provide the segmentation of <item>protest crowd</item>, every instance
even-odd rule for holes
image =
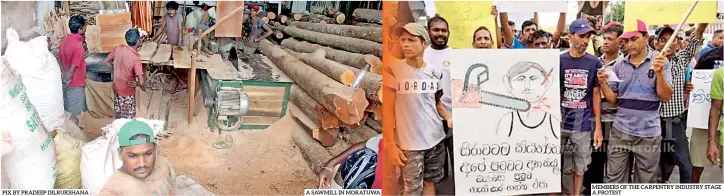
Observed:
[[[579,13],[575,21],[566,25],[566,13],[560,13],[555,32],[547,32],[538,25],[538,17],[517,24],[509,20],[508,13],[500,12],[493,6],[491,15],[495,18],[496,26],[480,26],[470,35],[458,34],[450,24],[460,21],[450,21],[440,14],[429,16],[425,22],[399,22],[395,25],[392,38],[395,50],[401,51],[402,57],[384,70],[385,85],[388,95],[394,97],[395,127],[393,134],[386,132],[388,157],[400,170],[397,190],[400,195],[440,194],[448,186],[440,185],[445,179],[456,177],[450,170],[458,172],[457,164],[453,164],[453,154],[459,153],[457,148],[453,149],[453,129],[458,122],[452,123],[453,102],[457,101],[451,80],[449,56],[456,50],[447,43],[459,36],[473,37],[470,49],[560,49],[560,83],[561,103],[560,136],[561,146],[572,152],[572,156],[561,156],[563,164],[561,169],[563,176],[573,177],[573,186],[561,188],[563,195],[591,195],[591,183],[669,183],[674,167],[678,167],[679,183],[722,183],[700,181],[702,175],[710,168],[722,167],[722,141],[720,125],[724,95],[724,69],[720,69],[724,52],[724,34],[721,29],[714,29],[711,41],[705,42],[704,31],[711,27],[706,23],[688,24],[679,31],[676,25],[646,26],[647,21],[636,19],[634,24],[625,24],[621,21],[608,21],[602,25],[602,13],[590,13],[591,4],[579,1]],[[708,117],[708,129],[695,128],[687,135],[688,100],[695,86],[692,82],[692,73],[696,70],[716,70],[711,81],[711,105]],[[415,93],[407,92],[399,83],[416,80],[439,85]],[[586,92],[579,102],[571,101],[566,94],[572,89]],[[568,79],[576,74],[585,74],[583,82]]]

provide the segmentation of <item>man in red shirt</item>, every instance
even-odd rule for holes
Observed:
[[[77,125],[78,121],[77,116],[80,114],[85,105],[85,95],[84,91],[85,87],[86,70],[85,53],[82,43],[85,40],[83,36],[86,30],[85,19],[81,16],[72,16],[69,21],[69,28],[71,32],[60,44],[59,49],[58,58],[60,62],[62,78],[64,87],[64,102],[65,110],[72,114],[71,118]]]
[[[137,51],[140,44],[138,41],[140,37],[140,34],[137,29],[131,29],[126,32],[125,37],[128,46],[122,45],[117,46],[108,56],[104,61],[104,64],[113,70],[113,89],[115,94],[114,101],[114,109],[116,113],[116,119],[127,118],[135,118],[136,112],[135,105],[136,107],[135,88],[138,86],[145,91],[145,82],[144,73],[141,65],[139,53]],[[138,77],[138,82],[136,81],[136,77]]]

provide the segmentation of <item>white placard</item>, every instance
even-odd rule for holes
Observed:
[[[496,5],[499,12],[553,12],[558,13],[563,12],[567,12],[568,8],[568,1],[495,1],[494,4]]]
[[[500,50],[456,49],[451,52],[450,63],[452,82],[452,92],[454,132],[455,187],[457,195],[512,195],[559,192],[561,187],[560,156],[560,95],[559,50]],[[463,83],[480,85],[463,88]]]
[[[716,2],[718,3],[717,7],[718,9],[717,8],[717,13],[724,13],[724,2]]]
[[[717,70],[693,70],[692,77],[691,81],[694,88],[691,93],[689,100],[688,116],[687,121],[687,126],[697,128],[704,129],[708,129],[709,116],[710,110],[711,100],[710,93],[711,83],[714,74]]]

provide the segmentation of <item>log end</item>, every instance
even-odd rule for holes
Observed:
[[[278,22],[276,22],[275,20],[274,25],[280,25],[282,23]]]
[[[312,138],[318,141],[322,146],[327,147],[333,146],[337,141],[337,137],[339,133],[339,128],[333,128],[329,129],[316,129],[312,130]]]
[[[288,19],[286,15],[281,15],[280,17],[280,21],[282,24],[286,24],[286,23]]]
[[[284,37],[283,33],[279,31],[276,31],[275,36],[277,39],[283,39]]]
[[[321,120],[320,124],[319,126],[323,129],[339,128],[340,123],[339,119],[333,114],[329,112],[323,107],[319,106],[321,107],[316,107],[314,108],[318,115],[320,116]]]
[[[267,12],[266,18],[267,16],[267,18],[272,20],[276,19],[276,14],[273,12]]]
[[[323,24],[327,24],[327,22],[323,20],[322,20],[318,23]]]
[[[294,20],[298,21],[299,20],[303,17],[303,15],[298,13],[293,15]]]
[[[261,19],[265,22],[263,23],[269,23],[269,18],[265,17],[264,17]]]
[[[341,78],[341,82],[345,85],[351,85],[354,81],[356,78],[356,73],[352,72],[354,71],[346,70],[348,71],[344,71],[340,77]]]
[[[335,17],[337,24],[343,24],[345,21],[346,17],[345,15],[340,13],[341,14],[338,14],[336,18]]]
[[[369,104],[362,89],[357,89],[350,97],[349,102],[348,100],[336,94],[328,94],[325,98],[330,101],[337,110],[332,113],[335,113],[343,123],[348,124],[352,124],[359,123],[363,118],[365,110]]]

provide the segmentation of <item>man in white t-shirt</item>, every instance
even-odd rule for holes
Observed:
[[[424,52],[423,61],[429,66],[434,67],[441,71],[443,76],[440,85],[443,91],[441,99],[442,104],[449,114],[452,115],[451,88],[451,79],[449,66],[450,64],[449,57],[453,49],[448,46],[449,35],[450,35],[448,23],[443,17],[436,15],[428,20],[428,34],[431,40],[429,47],[426,48]],[[442,118],[446,137],[444,140],[444,144],[450,158],[450,165],[453,161],[453,140],[452,133],[447,126],[446,128],[447,122]],[[450,167],[445,167],[446,170],[445,175],[449,174],[446,169]]]
[[[448,121],[448,126],[452,126],[452,119],[440,100],[443,93],[440,85],[442,78],[442,71],[438,68],[424,62],[424,52],[430,39],[425,27],[415,23],[409,23],[401,27],[397,27],[394,32],[400,40],[399,44],[405,58],[385,68],[384,73],[385,80],[383,81],[386,95],[391,97],[394,110],[394,117],[386,120],[393,121],[396,127],[383,133],[386,141],[385,147],[387,151],[389,160],[395,165],[401,167],[402,179],[402,195],[435,195],[435,185],[441,181],[444,176],[445,152],[442,141],[445,137],[441,117]]]

